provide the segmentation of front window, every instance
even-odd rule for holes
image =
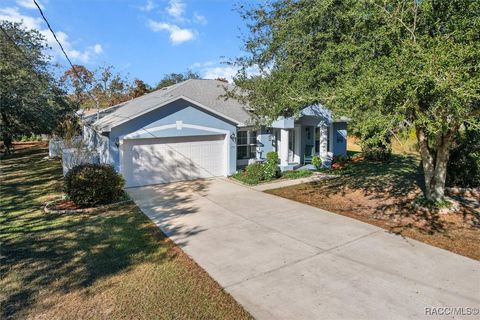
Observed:
[[[257,131],[237,131],[237,160],[256,158],[256,154],[257,142],[256,138],[257,136]]]

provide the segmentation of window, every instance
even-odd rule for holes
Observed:
[[[256,138],[258,133],[255,131],[237,131],[237,160],[256,158],[256,154],[257,142]]]

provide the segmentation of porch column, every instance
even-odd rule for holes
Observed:
[[[327,148],[328,144],[328,138],[329,140],[328,133],[328,127],[325,125],[321,125],[319,130],[320,134],[319,141],[319,156],[323,159],[327,158],[328,152]]]
[[[280,129],[280,145],[281,143],[280,150],[280,165],[283,166],[288,165],[289,145],[289,130],[287,129]]]

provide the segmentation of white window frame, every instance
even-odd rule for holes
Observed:
[[[257,157],[257,150],[258,144],[257,137],[258,131],[254,129],[245,129],[241,130],[237,130],[237,161],[247,161],[247,163],[249,159],[256,159]],[[250,147],[250,148],[254,147],[253,157],[247,158],[241,158],[243,159],[238,158],[238,151],[239,147]],[[239,143],[239,133],[242,132],[247,132],[247,143]],[[254,140],[251,139],[253,138]]]

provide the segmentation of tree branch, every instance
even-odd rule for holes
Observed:
[[[391,18],[395,19],[396,20],[401,23],[404,27],[412,36],[414,43],[416,43],[416,40],[415,29],[413,29],[407,26],[403,19],[399,18],[388,11],[384,6],[378,5],[378,4],[374,2],[373,4],[379,8]],[[416,8],[415,10],[415,22],[416,20]]]

